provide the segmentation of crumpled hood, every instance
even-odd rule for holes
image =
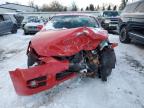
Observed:
[[[53,30],[43,31],[36,34],[35,36],[31,41],[31,45],[38,54],[42,56],[46,56],[57,55],[62,48],[61,46],[62,46],[63,43],[64,45],[63,41],[71,38],[74,37],[74,33],[79,29],[75,28],[73,29],[69,29]],[[82,27],[81,29],[83,29]],[[61,48],[58,48],[59,47]]]
[[[54,30],[42,31],[36,34],[34,38],[31,40],[31,44],[30,46],[36,51],[38,55],[43,56],[65,56],[63,55],[67,56],[71,55],[79,51],[80,50],[82,50],[82,44],[81,47],[79,48],[77,47],[80,47],[75,45],[75,41],[74,39],[76,39],[76,41],[80,41],[77,43],[81,43],[81,40],[78,40],[79,36],[75,36],[77,35],[75,34],[80,33],[86,28],[82,27],[78,27],[80,28],[64,29],[58,30]],[[92,30],[87,28],[91,33],[89,33],[89,36],[84,36],[86,38],[84,43],[83,44],[84,45],[88,43],[88,41],[87,41],[92,35],[96,35]],[[103,36],[103,38],[108,38],[105,36]],[[96,38],[96,36],[93,36],[93,38]],[[80,36],[82,38],[84,37],[82,36]],[[97,37],[99,37],[98,35]]]

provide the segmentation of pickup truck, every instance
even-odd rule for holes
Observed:
[[[117,30],[119,18],[119,12],[118,11],[106,10],[108,11],[104,11],[100,12],[100,14],[99,18],[98,18],[100,22],[102,27],[107,30],[109,31],[112,30]]]
[[[120,16],[119,23],[119,34],[120,34],[119,38],[122,43],[130,43],[132,39],[138,40],[142,42],[144,42],[144,0],[139,0],[141,1],[134,2],[127,5],[123,11]]]

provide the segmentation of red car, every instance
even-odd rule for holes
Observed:
[[[33,94],[49,89],[58,84],[64,81],[75,77],[79,74],[86,77],[91,77],[93,78],[97,76],[103,80],[101,81],[107,81],[107,78],[110,74],[112,70],[115,66],[116,59],[114,49],[113,49],[117,44],[109,42],[108,37],[107,31],[103,30],[95,17],[87,15],[73,14],[69,14],[65,15],[57,15],[52,17],[51,19],[41,31],[41,32],[37,33],[29,43],[27,51],[28,61],[28,69],[17,69],[14,71],[10,71],[10,75],[17,94],[22,95],[29,95]]]

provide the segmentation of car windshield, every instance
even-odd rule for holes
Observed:
[[[41,20],[37,18],[30,18],[29,20],[28,18],[28,23],[33,22],[37,22],[35,23],[40,22],[41,22]]]
[[[108,11],[110,12],[106,11],[108,12],[103,12],[103,16],[106,17],[114,17],[119,15],[118,12],[116,12]]]
[[[95,18],[87,16],[84,16],[80,15],[82,16],[74,15],[68,15],[64,16],[60,15],[61,16],[56,16],[52,17],[52,18],[46,25],[44,29],[48,30],[49,29],[67,29],[80,27],[84,26],[97,28],[99,26],[96,20],[95,19]]]
[[[40,18],[36,16],[30,16],[26,18],[22,21],[25,22],[29,23],[33,22],[37,23],[42,22],[44,21]]]

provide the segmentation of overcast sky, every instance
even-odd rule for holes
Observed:
[[[102,6],[104,4],[108,4],[119,5],[121,2],[121,0],[56,0],[59,1],[62,5],[67,6],[71,6],[71,4],[73,1],[77,4],[79,8],[83,8],[82,7],[84,8],[90,4],[91,4],[91,3],[95,5],[93,6],[101,5]],[[28,5],[29,1],[33,1],[31,0],[0,0],[0,4],[2,4],[6,2],[15,3],[19,3],[24,5]],[[33,0],[35,4],[39,5],[37,6],[42,6],[44,4],[48,4],[54,0]],[[128,0],[131,1],[133,0]]]

